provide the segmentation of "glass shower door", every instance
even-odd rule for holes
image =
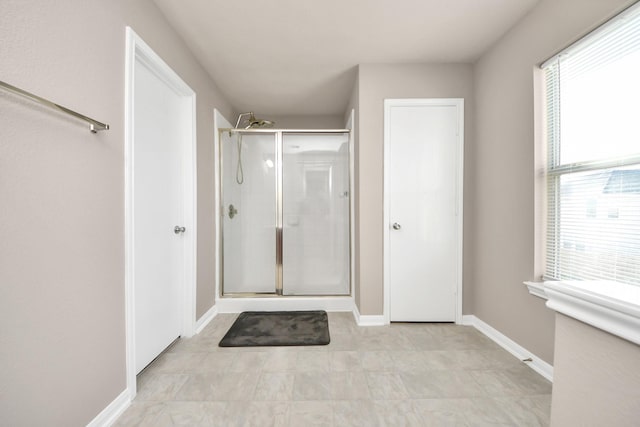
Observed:
[[[276,172],[276,133],[246,133],[222,131],[220,135],[222,167],[222,213],[222,284],[223,294],[252,294],[275,293],[276,285]]]
[[[282,133],[282,205],[283,295],[349,295],[349,218],[349,135],[345,133],[322,134],[304,133]]]

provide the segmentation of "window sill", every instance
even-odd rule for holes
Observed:
[[[524,281],[526,282],[522,282],[527,286],[529,293],[533,295],[546,300],[548,299],[544,289],[544,282],[538,282]]]
[[[531,294],[548,300],[546,304],[549,308],[637,344],[640,345],[640,287],[609,281],[547,281],[543,283],[537,282],[525,282]]]

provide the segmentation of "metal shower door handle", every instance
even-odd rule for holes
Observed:
[[[177,226],[177,224],[174,228],[174,233],[177,234],[184,233],[186,230],[187,229],[183,226]]]
[[[399,230],[401,229],[401,225],[398,223],[396,222],[392,224],[392,228],[395,230]]]

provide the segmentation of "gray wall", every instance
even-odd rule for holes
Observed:
[[[640,360],[640,346],[561,314],[556,314],[555,363],[551,418],[551,426],[628,426],[637,425],[640,418],[640,370],[637,365]]]
[[[346,123],[341,115],[285,115],[257,115],[258,118],[265,118],[276,122],[275,127],[282,129],[343,129]]]
[[[27,102],[0,90],[0,319],[0,426],[84,426],[125,389],[124,204],[124,87],[125,25],[130,25],[197,93],[198,181],[198,207],[199,225],[197,311],[200,316],[214,303],[213,225],[213,107],[219,108],[225,115],[232,116],[230,106],[150,0],[69,0],[61,2],[18,0],[0,1],[0,79],[111,124],[111,130],[92,136],[84,124]]]
[[[472,120],[474,113],[473,109],[472,68],[470,64],[407,65],[365,64],[359,66],[358,87],[358,141],[356,155],[356,188],[357,192],[356,207],[356,275],[357,305],[362,315],[381,315],[383,311],[383,151],[384,98],[465,98],[465,157],[473,157]],[[467,236],[471,234],[467,227],[473,211],[473,193],[465,189],[465,243],[465,257],[469,259]],[[473,162],[465,163],[465,187],[469,185],[472,176]],[[463,311],[467,312],[470,305],[468,287],[465,282],[464,291],[465,298]]]
[[[539,278],[540,270],[534,267],[535,252],[543,250],[536,247],[534,203],[534,69],[538,64],[612,15],[631,1],[625,0],[591,1],[577,0],[543,0],[474,65],[475,111],[475,159],[475,177],[467,191],[475,195],[474,213],[470,228],[473,232],[472,264],[466,285],[473,288],[473,302],[470,312],[549,363],[553,361],[554,321],[553,313],[545,308],[544,300],[530,296],[521,281]]]

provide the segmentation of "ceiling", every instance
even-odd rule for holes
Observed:
[[[376,63],[428,63],[473,62],[536,4],[538,0],[247,0],[240,1],[225,0],[154,0],[167,19],[184,39],[203,66],[238,111],[255,111],[262,115],[330,115],[343,113],[352,91],[357,64]]]

